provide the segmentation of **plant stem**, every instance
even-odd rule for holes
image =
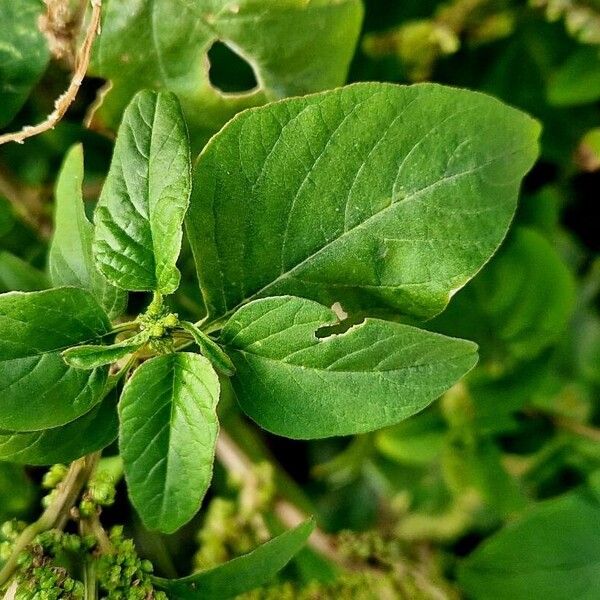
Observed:
[[[97,600],[97,588],[96,565],[96,559],[92,554],[88,554],[84,559],[83,575],[84,593],[84,600]],[[80,534],[83,536],[96,533],[92,530],[91,519],[82,519],[79,524]]]
[[[221,430],[217,442],[216,454],[221,463],[233,474],[243,480],[248,481],[255,478],[252,469],[252,463],[240,448],[225,431]],[[346,566],[343,558],[339,556],[332,538],[316,527],[309,539],[309,545],[315,550],[340,566]],[[275,512],[284,525],[290,528],[295,527],[307,519],[307,515],[294,505],[286,500],[279,498],[275,503]]]
[[[38,534],[53,528],[63,528],[68,519],[70,510],[73,506],[96,465],[100,455],[98,452],[72,462],[64,479],[57,488],[55,498],[38,519],[24,530],[17,539],[12,553],[0,571],[0,587],[6,584],[16,569],[19,555],[35,538]]]
[[[34,126],[27,126],[19,131],[0,135],[0,145],[9,142],[23,143],[25,139],[45,132],[55,127],[65,114],[72,103],[75,99],[87,71],[91,55],[92,44],[100,29],[101,0],[91,0],[92,12],[86,33],[77,61],[76,68],[68,88],[55,102],[54,111],[42,122]]]

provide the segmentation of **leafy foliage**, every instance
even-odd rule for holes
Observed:
[[[598,586],[598,486],[600,470],[600,265],[595,199],[598,174],[600,6],[597,0],[279,0],[138,0],[132,3],[0,0],[0,126],[14,131],[59,115],[57,127],[18,146],[0,134],[0,518],[0,595],[24,599],[152,600],[235,597],[253,599],[456,598],[593,598]],[[87,78],[75,77],[65,95],[67,71],[87,67]],[[101,29],[89,18],[102,13]]]

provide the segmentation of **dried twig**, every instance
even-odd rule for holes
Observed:
[[[9,142],[23,143],[28,138],[45,132],[55,127],[62,118],[75,99],[87,71],[91,55],[92,44],[100,29],[101,5],[102,0],[91,0],[92,6],[92,13],[84,41],[80,50],[75,71],[68,88],[55,102],[54,111],[42,122],[34,126],[25,126],[21,131],[4,134],[0,136],[0,145]]]
[[[216,454],[220,462],[233,474],[242,480],[247,481],[255,477],[252,468],[252,464],[249,459],[225,431],[221,430],[217,442]],[[315,550],[341,566],[345,566],[346,562],[339,554],[332,539],[320,529],[316,528],[309,539],[309,545]],[[275,511],[280,520],[289,528],[293,528],[306,520],[308,516],[295,506],[286,500],[280,498],[275,501]]]

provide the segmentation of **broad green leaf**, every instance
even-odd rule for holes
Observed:
[[[575,51],[557,71],[549,83],[547,93],[549,103],[556,106],[575,106],[594,102],[600,99],[600,50],[597,45],[589,47],[582,47]]]
[[[221,337],[236,367],[236,374],[232,381],[238,399],[245,412],[265,429],[288,437],[305,439],[365,432],[396,423],[423,409],[473,367],[477,360],[476,345],[470,342],[446,337],[401,324],[371,318],[341,334],[320,338],[315,335],[319,328],[337,323],[333,310],[312,301],[291,297],[276,297],[255,301],[241,308],[226,325]]]
[[[137,94],[126,110],[118,134],[111,166],[96,209],[94,251],[97,266],[107,279],[122,289],[171,293],[179,286],[180,274],[175,265],[181,245],[183,219],[188,206],[191,184],[191,164],[187,130],[177,98],[172,93],[158,93],[146,90]]]
[[[0,0],[0,78],[0,128],[10,122],[22,105],[45,69],[49,58],[49,53],[46,41],[38,26],[38,19],[42,13],[43,5],[39,0]]]
[[[172,580],[160,578],[153,578],[157,587],[164,589],[173,600],[193,600],[202,598],[229,599],[267,583],[301,550],[314,528],[314,520],[308,520],[300,525],[279,535],[250,552],[209,570],[203,571],[184,578]]]
[[[0,432],[0,460],[6,460],[16,463],[34,465],[46,465],[58,463],[67,463],[87,454],[100,450],[111,444],[117,438],[118,430],[118,423],[115,394],[110,394],[105,400],[84,415],[65,425],[58,427],[35,432]]]
[[[131,337],[121,342],[110,345],[83,345],[70,348],[62,352],[62,356],[66,363],[73,367],[80,369],[92,369],[104,365],[110,364],[130,354],[143,346],[147,341],[149,337],[145,332]]]
[[[469,286],[457,294],[447,311],[426,326],[446,334],[473,339],[481,346],[481,355],[497,361],[500,350],[522,360],[534,358],[564,334],[573,311],[575,300],[575,283],[573,275],[555,248],[539,233],[533,229],[521,227],[514,230],[504,246],[494,259]],[[551,289],[551,295],[544,292]]]
[[[180,98],[195,146],[198,150],[208,138],[240,110],[287,96],[311,93],[343,84],[359,33],[362,19],[362,6],[360,0],[201,0],[138,0],[133,10],[124,12],[120,1],[104,0],[102,34],[95,44],[91,73],[110,80],[111,85],[94,116],[95,126],[114,128],[119,121],[124,108],[137,90],[143,87],[174,92]],[[211,84],[210,68],[227,68],[226,64],[210,65],[207,53],[218,40],[251,65],[257,82],[255,89],[240,93],[225,93]]]
[[[192,323],[183,321],[185,322],[181,322],[181,327],[190,333],[204,356],[209,360],[216,370],[225,375],[230,376],[234,374],[235,368],[231,360],[225,352],[221,349],[219,345]]]
[[[218,425],[216,410],[219,393],[219,379],[206,358],[192,353],[174,353],[151,359],[138,368],[125,386],[120,403],[120,446],[130,498],[146,527],[169,533],[174,531],[190,520],[198,509],[211,479]]]
[[[85,213],[82,192],[82,185],[84,173],[83,147],[79,144],[72,147],[65,158],[58,179],[56,189],[56,210],[54,224],[54,232],[48,256],[50,277],[55,286],[71,285],[87,289],[94,294],[109,315],[115,317],[123,312],[127,297],[124,291],[111,285],[97,269],[93,260],[92,249],[94,230]]]
[[[0,251],[0,291],[24,291],[24,292],[41,290],[49,287],[49,282],[45,274],[27,262],[15,255],[5,251]]]
[[[63,360],[59,352],[71,346],[96,340],[111,330],[106,316],[89,292],[78,288],[65,287],[31,293],[15,292],[0,295],[0,428],[15,431],[34,431],[64,425],[89,411],[102,397],[107,375],[106,368],[84,371],[71,368]]]
[[[562,600],[569,598],[580,600],[596,600],[600,586],[600,500],[586,489],[538,504],[524,514],[520,520],[506,527],[484,542],[466,561],[460,571],[459,581],[469,596],[478,600],[530,600],[534,598],[549,600]]]
[[[37,487],[32,480],[27,474],[22,466],[8,463],[0,463],[0,518],[3,522],[10,519],[27,517],[39,499]]]
[[[288,294],[309,297],[329,305],[338,300],[346,310],[381,306],[430,318],[445,307],[451,295],[471,278],[491,256],[503,238],[514,212],[520,181],[536,157],[539,125],[527,116],[485,95],[431,84],[404,86],[377,83],[356,85],[303,98],[291,99],[240,114],[209,142],[196,164],[193,196],[186,223],[211,324],[216,327],[241,304],[260,297]]]

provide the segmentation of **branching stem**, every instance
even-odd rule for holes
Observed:
[[[52,502],[42,514],[38,520],[28,526],[17,539],[12,553],[0,571],[0,587],[6,584],[16,569],[19,554],[31,544],[37,535],[47,530],[55,528],[63,528],[69,517],[69,513],[94,470],[99,459],[99,453],[95,453],[72,462],[64,479],[57,488],[55,496]]]
[[[35,126],[27,126],[19,131],[0,135],[0,145],[9,142],[23,143],[26,139],[45,132],[55,127],[63,117],[75,99],[89,66],[93,42],[100,30],[101,0],[91,0],[92,11],[85,37],[76,64],[75,70],[68,88],[55,102],[55,106],[53,112],[49,114],[45,120]]]

